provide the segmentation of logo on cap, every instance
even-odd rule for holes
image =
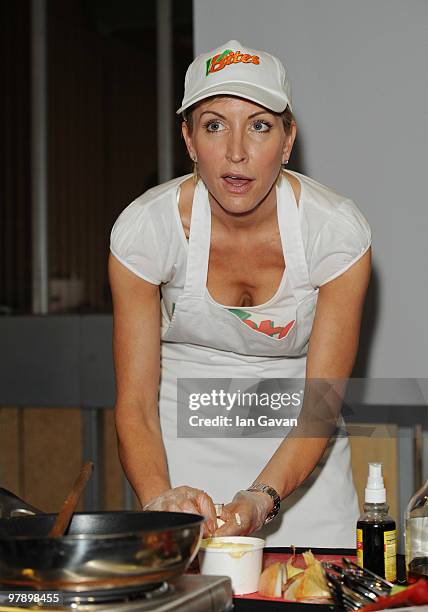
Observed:
[[[227,66],[238,63],[245,63],[260,64],[260,57],[256,55],[244,54],[240,51],[235,51],[227,49],[220,53],[206,60],[206,76],[212,73],[218,72]]]

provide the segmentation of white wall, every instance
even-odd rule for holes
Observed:
[[[285,64],[293,85],[293,106],[297,120],[299,142],[290,166],[354,199],[370,223],[373,234],[374,272],[368,298],[357,374],[375,377],[428,377],[428,246],[428,206],[426,184],[428,173],[428,69],[428,2],[423,0],[248,0],[194,0],[195,53],[208,51],[234,38],[251,47],[264,49],[278,55]]]

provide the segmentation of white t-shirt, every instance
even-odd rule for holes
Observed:
[[[184,287],[188,245],[181,220],[178,206],[180,186],[190,175],[185,175],[150,189],[127,206],[118,217],[111,231],[110,250],[121,263],[138,276],[156,285],[161,285],[162,299],[162,314],[165,326],[172,315],[175,303]],[[353,201],[338,194],[331,189],[299,173],[288,171],[300,181],[299,217],[311,284],[317,288],[341,275],[366,252],[371,243],[371,233],[368,223]],[[285,300],[293,298],[287,282],[286,268],[280,284],[273,297],[263,304],[250,307],[228,307],[243,321],[259,331],[275,336],[280,334],[287,322],[280,319]]]

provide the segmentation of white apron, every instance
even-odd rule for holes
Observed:
[[[257,331],[246,325],[234,314],[211,298],[206,287],[211,231],[211,211],[206,186],[199,180],[194,193],[188,251],[185,286],[176,303],[171,321],[162,302],[161,379],[159,393],[159,408],[162,431],[172,486],[187,485],[206,490],[216,503],[229,503],[236,491],[246,488],[253,482],[281,442],[283,438],[177,438],[177,383],[177,378],[305,378],[307,349],[315,312],[318,291],[310,284],[299,220],[299,212],[290,183],[282,179],[281,186],[276,188],[278,222],[286,267],[287,280],[292,290],[292,298],[285,302],[283,321],[296,321],[286,336],[280,339]],[[346,436],[331,441],[322,459],[309,478],[281,504],[281,510],[276,519],[257,532],[270,546],[355,547],[355,527],[359,512],[357,498],[351,474],[349,445]]]

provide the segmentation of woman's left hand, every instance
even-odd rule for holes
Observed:
[[[231,503],[225,505],[219,518],[226,522],[214,532],[216,536],[248,535],[260,528],[264,523],[273,506],[273,501],[269,495],[265,493],[256,491],[239,491],[235,495]]]

